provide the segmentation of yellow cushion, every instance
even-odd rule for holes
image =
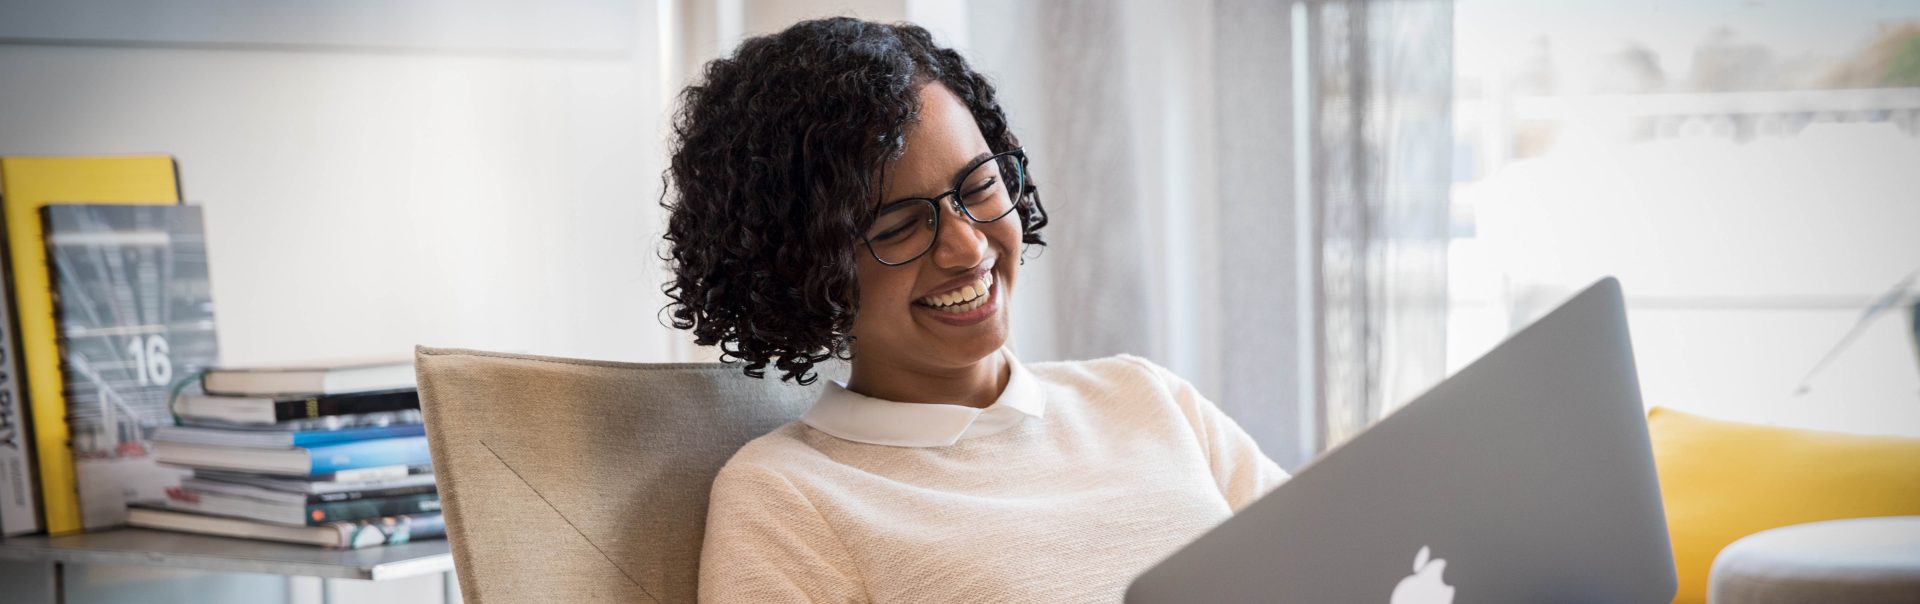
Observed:
[[[1652,409],[1648,420],[1679,579],[1678,603],[1705,602],[1709,571],[1716,554],[1737,539],[1767,529],[1816,521],[1873,516],[1920,515],[1920,439],[1833,433],[1721,421],[1662,408]]]

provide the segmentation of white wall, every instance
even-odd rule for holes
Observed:
[[[656,1],[634,0],[627,51],[542,52],[514,48],[417,50],[263,44],[177,44],[110,45],[13,42],[0,45],[0,154],[170,153],[178,157],[187,200],[205,207],[222,357],[226,363],[272,363],[344,357],[407,356],[416,343],[623,360],[667,361],[671,333],[656,320],[664,277],[655,253],[665,104]],[[65,589],[77,601],[208,602],[290,598],[295,602],[440,601],[443,585],[439,577],[380,583],[271,577],[159,571],[143,567],[96,566],[67,571]],[[412,16],[422,40],[443,20]]]
[[[658,324],[661,272],[654,252],[664,109],[654,1],[632,2],[634,45],[625,53],[568,53],[279,49],[269,46],[146,47],[0,44],[0,154],[167,152],[178,156],[187,200],[205,206],[223,362],[266,363],[349,356],[408,355],[416,343],[628,360],[665,360],[669,333]]]

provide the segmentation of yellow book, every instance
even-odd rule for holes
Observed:
[[[45,157],[0,157],[0,214],[4,215],[18,343],[34,435],[46,531],[54,535],[82,530],[73,458],[70,452],[66,402],[40,209],[52,203],[177,204],[181,198],[175,161],[168,155]]]

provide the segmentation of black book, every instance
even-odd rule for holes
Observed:
[[[193,478],[253,486],[275,491],[306,494],[336,493],[416,486],[432,486],[437,480],[430,466],[396,466],[323,476],[276,476],[245,472],[199,468],[193,470]]]
[[[169,509],[295,526],[316,526],[338,521],[351,521],[390,516],[440,512],[440,501],[438,493],[432,493],[320,503],[271,501],[209,492],[196,492],[176,487],[168,491],[164,506]]]
[[[175,403],[174,414],[188,420],[206,420],[240,424],[263,425],[310,418],[398,411],[420,408],[417,390],[405,389],[372,392],[326,395],[279,397],[253,397],[198,395],[182,395]]]
[[[301,367],[219,367],[210,369],[203,374],[201,382],[205,391],[213,394],[237,396],[268,396],[275,397],[410,389],[415,387],[415,374],[411,359],[344,362]]]
[[[437,493],[436,485],[432,482],[401,486],[370,487],[352,491],[309,493],[282,491],[254,485],[219,481],[196,477],[182,480],[181,487],[190,492],[201,493],[215,493],[281,503],[315,504],[378,498]]]

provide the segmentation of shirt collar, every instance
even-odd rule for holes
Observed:
[[[1010,369],[1009,382],[996,401],[984,409],[955,404],[894,402],[866,396],[847,390],[843,383],[829,381],[814,404],[801,418],[802,423],[841,439],[870,444],[905,447],[936,447],[953,445],[960,440],[993,434],[1011,427],[1028,417],[1039,418],[1043,416],[1045,401],[1038,382],[1010,352],[1003,348],[1000,352],[1007,360]]]

